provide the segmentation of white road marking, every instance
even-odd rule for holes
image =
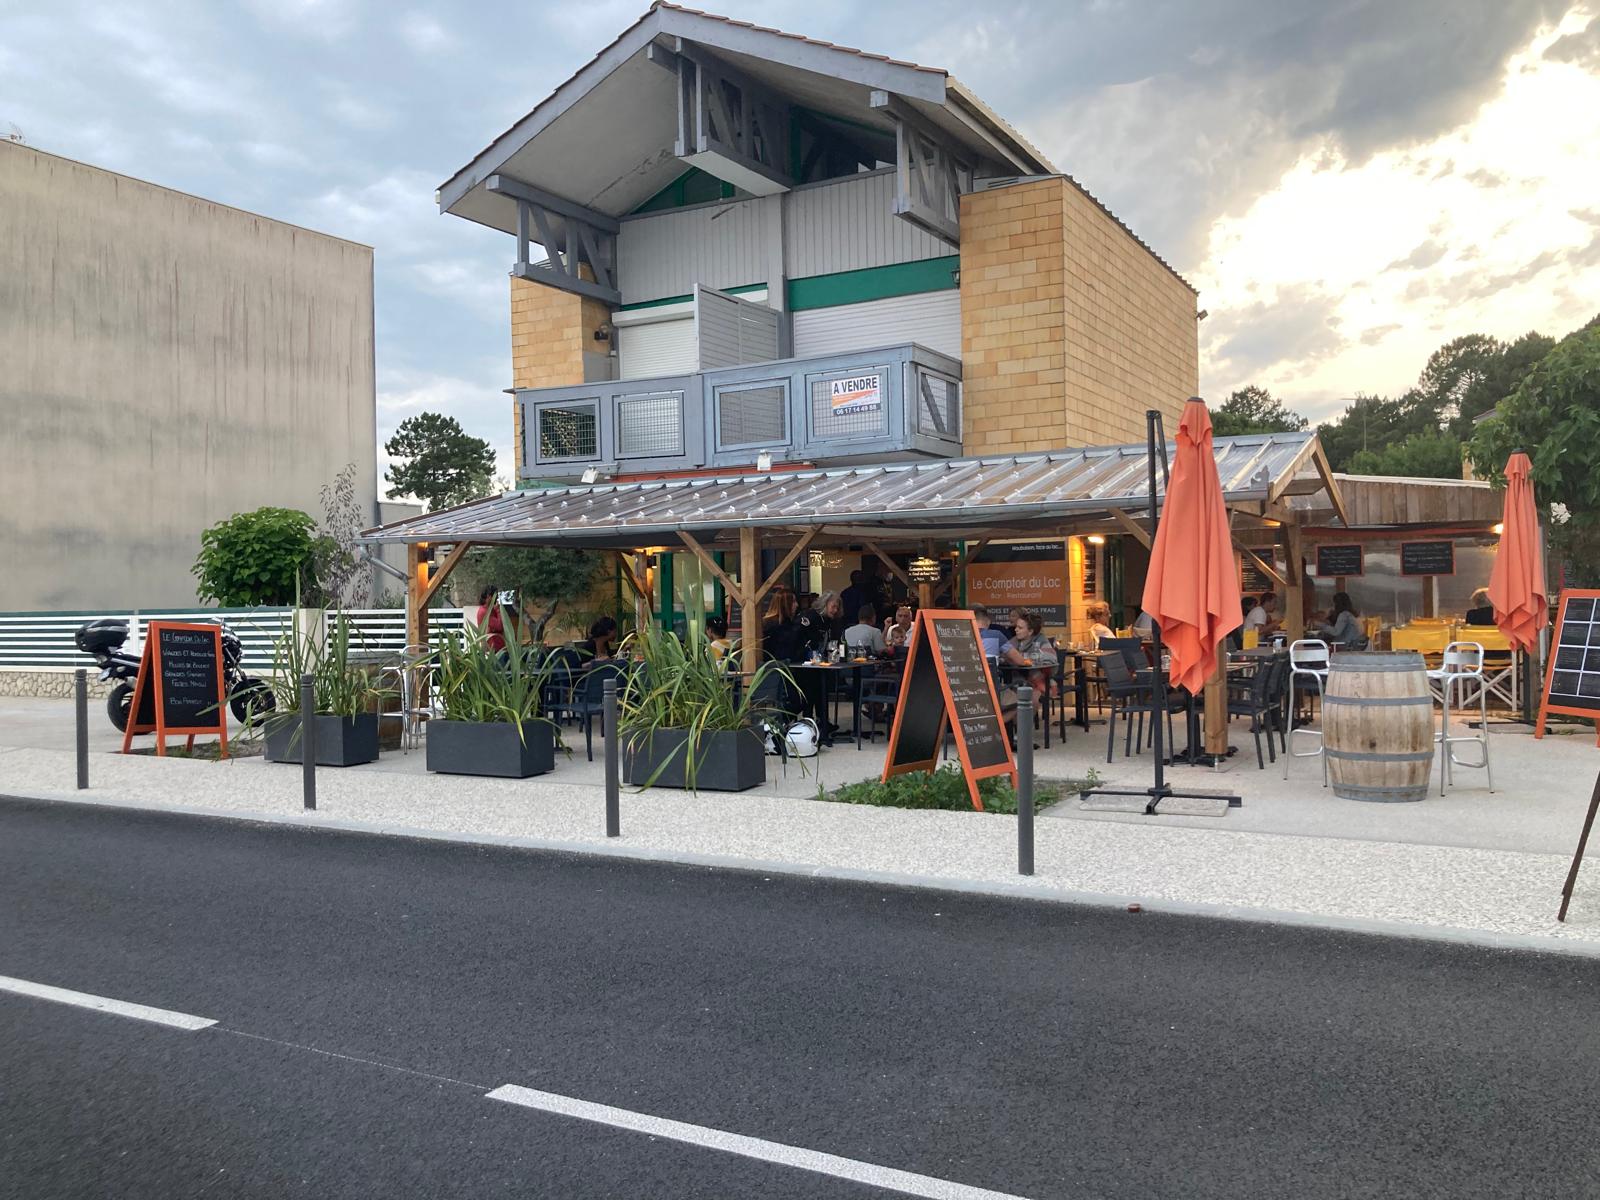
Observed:
[[[215,1020],[4,976],[0,976],[0,991],[16,994],[103,1012],[189,1031],[199,1030],[218,1024]]]
[[[778,1164],[824,1174],[931,1200],[1025,1200],[1018,1196],[890,1168],[810,1150],[513,1085],[504,1085],[486,1094],[488,1098]]]

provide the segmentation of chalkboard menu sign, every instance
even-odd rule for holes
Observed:
[[[1241,581],[1240,585],[1242,594],[1259,596],[1262,592],[1273,591],[1273,581],[1252,562],[1246,558],[1241,561]]]
[[[185,735],[191,748],[197,734],[219,734],[222,756],[227,756],[225,692],[221,630],[217,625],[168,622],[150,622],[124,737],[124,753],[130,750],[134,735],[154,731],[157,738],[157,755],[164,755],[166,736]]]
[[[1433,576],[1454,575],[1453,543],[1449,541],[1423,541],[1419,542],[1402,542],[1400,546],[1401,558],[1401,575],[1406,576]]]
[[[991,775],[1016,774],[1009,741],[973,614],[956,610],[924,610],[918,613],[886,759],[883,778],[914,771],[935,769],[940,744],[947,726],[953,732],[974,808],[982,810],[977,781]]]
[[[1542,738],[1548,713],[1557,713],[1595,718],[1600,723],[1600,590],[1567,589],[1561,593],[1557,620],[1535,734]]]
[[[1361,577],[1364,573],[1364,562],[1363,547],[1359,544],[1317,545],[1316,550],[1316,574],[1320,578]]]

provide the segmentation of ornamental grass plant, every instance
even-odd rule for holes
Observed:
[[[435,695],[446,721],[515,724],[521,733],[522,726],[539,722],[555,725],[543,712],[544,691],[552,676],[553,658],[540,658],[535,647],[512,646],[502,652],[490,648],[487,630],[470,628],[446,636],[426,661],[433,667]],[[505,628],[512,627],[508,616]]]

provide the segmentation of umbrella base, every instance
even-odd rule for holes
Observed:
[[[1224,808],[1242,808],[1242,798],[1236,794],[1206,789],[1175,789],[1169,786],[1159,786],[1146,789],[1119,789],[1097,788],[1080,793],[1080,801],[1086,801],[1095,796],[1118,797],[1136,797],[1144,799],[1143,812],[1147,815],[1161,815],[1159,805],[1168,800],[1202,800],[1225,801]]]

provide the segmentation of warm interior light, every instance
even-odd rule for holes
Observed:
[[[1501,535],[1504,530],[1504,523],[1495,523],[1490,530],[1496,535]]]
[[[1092,545],[1104,545],[1106,540],[1104,535],[1097,534],[1087,535],[1087,542]]]

